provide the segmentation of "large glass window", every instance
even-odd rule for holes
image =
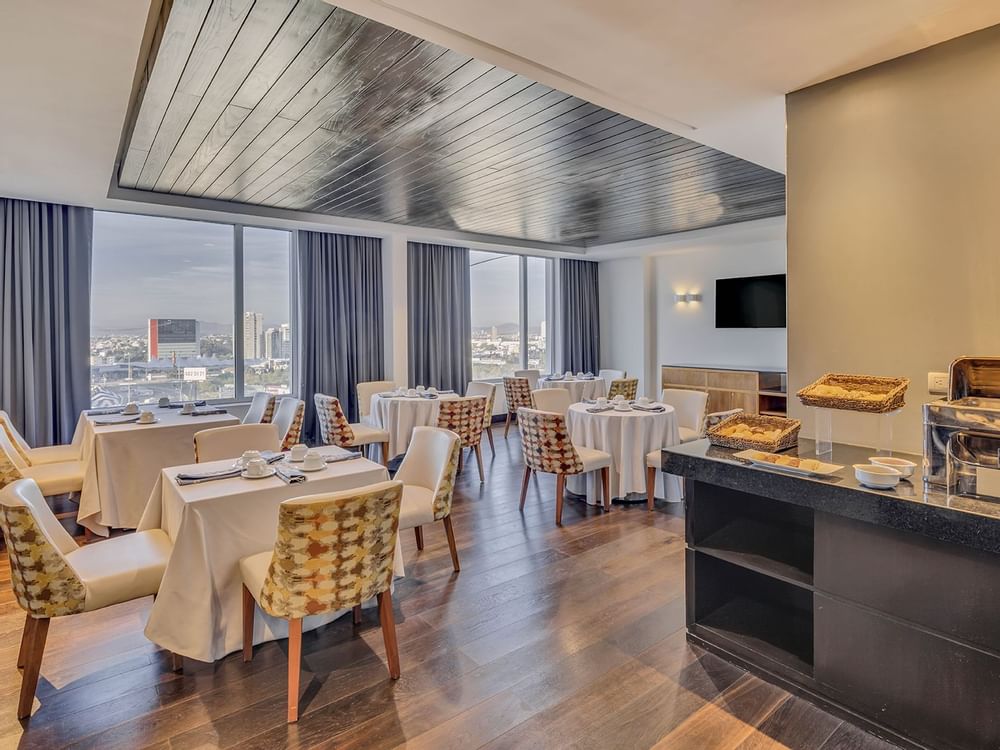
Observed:
[[[91,399],[93,407],[115,405],[133,401],[149,404],[164,396],[173,399],[238,399],[260,388],[287,390],[290,382],[288,357],[267,357],[266,351],[244,349],[244,363],[237,362],[234,334],[246,337],[245,317],[236,310],[236,282],[242,275],[244,308],[259,323],[260,347],[264,348],[263,336],[268,329],[286,327],[290,341],[288,274],[288,232],[240,228],[233,225],[108,212],[94,212],[91,318]],[[236,251],[238,232],[243,232],[244,263]]]
[[[289,251],[290,233],[286,231],[247,227],[243,233],[244,296],[242,328],[244,363],[244,393],[247,397],[260,390],[277,394],[289,392],[291,383],[292,335],[289,296]]]
[[[551,260],[535,257],[526,257],[525,261],[526,267],[526,315],[524,335],[526,341],[527,369],[537,369],[547,373],[550,364],[548,338],[549,276]]]

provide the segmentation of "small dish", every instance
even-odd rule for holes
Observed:
[[[275,467],[269,465],[263,474],[249,474],[245,469],[241,472],[240,476],[245,479],[257,480],[258,479],[268,478],[276,475],[277,471]]]
[[[913,462],[902,458],[887,456],[873,456],[868,459],[871,464],[889,467],[895,469],[900,472],[902,478],[908,478],[914,475],[917,465]]]
[[[854,464],[855,476],[858,482],[867,487],[874,489],[891,489],[897,485],[902,476],[901,472],[894,468],[875,464]]]
[[[614,406],[614,411],[623,412],[628,412],[632,410],[631,406],[624,402],[618,404]]]
[[[298,470],[306,472],[315,472],[322,471],[327,468],[325,458],[323,464],[318,466],[307,466],[303,463],[296,467]]]

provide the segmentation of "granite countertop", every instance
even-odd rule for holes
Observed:
[[[956,543],[1000,554],[1000,499],[996,503],[925,489],[920,471],[923,456],[900,453],[892,454],[918,463],[917,473],[909,480],[903,480],[892,490],[875,490],[862,486],[854,476],[853,463],[866,463],[875,450],[834,443],[832,456],[823,456],[822,461],[843,465],[843,469],[828,477],[805,477],[753,466],[732,456],[739,450],[712,446],[706,438],[664,449],[662,467],[665,472],[758,495],[897,529],[919,533],[938,540]],[[782,453],[800,457],[815,457],[813,440],[800,439],[798,447]]]

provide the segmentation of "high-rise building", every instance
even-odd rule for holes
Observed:
[[[291,339],[290,326],[288,323],[284,323],[279,326],[281,337],[280,358],[287,359],[291,359]]]
[[[200,341],[198,320],[193,319],[148,319],[147,355],[150,361],[159,359],[184,358],[197,358],[200,354]]]
[[[244,313],[243,329],[244,355],[244,359],[262,359],[265,355],[264,348],[263,314],[249,311]]]
[[[275,359],[282,358],[282,342],[280,329],[275,327],[268,327],[264,334],[264,357],[267,359]]]

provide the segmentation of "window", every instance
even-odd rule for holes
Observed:
[[[263,335],[269,327],[288,330],[290,340],[288,271],[289,232],[244,228],[233,225],[107,212],[94,212],[91,320],[91,402],[96,408],[129,402],[152,403],[163,397],[174,399],[238,399],[260,388],[287,390],[290,382],[288,358],[251,357],[245,350],[243,362],[238,364],[233,332],[246,336],[245,316],[235,306],[240,299]],[[238,280],[245,281],[240,295],[236,295]]]
[[[244,365],[243,375],[244,393],[247,397],[260,390],[277,394],[289,392],[291,384],[292,332],[290,321],[289,286],[289,254],[290,232],[258,228],[245,228],[243,232],[243,267],[244,289],[242,328]]]
[[[471,250],[470,255],[470,277],[472,330],[473,379],[494,379],[513,374],[515,370],[529,368],[547,371],[549,367],[546,324],[548,301],[548,281],[551,262],[547,259]]]

